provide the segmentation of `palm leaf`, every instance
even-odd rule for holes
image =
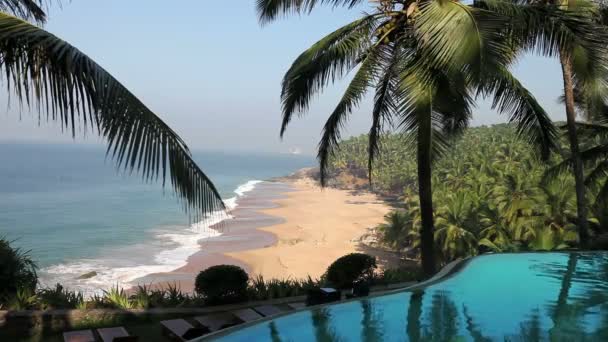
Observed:
[[[257,0],[257,6],[256,6],[260,22],[264,23],[275,20],[280,16],[285,16],[292,13],[296,14],[309,13],[318,5],[329,5],[334,7],[343,6],[348,8],[352,8],[365,1],[366,0]]]
[[[341,138],[341,131],[345,124],[348,116],[359,103],[371,85],[374,79],[376,71],[378,55],[382,49],[378,48],[374,48],[368,52],[359,69],[353,78],[335,109],[329,117],[323,129],[322,138],[319,144],[318,153],[318,158],[320,165],[320,179],[323,186],[326,184],[326,177],[330,159],[338,145]]]
[[[368,38],[374,27],[376,16],[371,15],[355,21],[339,29],[320,40],[298,57],[286,74],[283,81],[281,99],[282,99],[283,115],[281,134],[283,136],[290,121],[295,113],[301,113],[307,111],[311,97],[321,91],[329,82],[341,77],[357,65],[362,54],[369,46]]]
[[[420,7],[420,15],[416,17],[415,26],[415,32],[419,45],[418,49],[422,55],[421,62],[427,64],[427,68],[436,69],[448,73],[457,72],[466,70],[470,72],[474,70],[471,66],[475,67],[484,63],[484,54],[490,54],[496,56],[508,56],[505,52],[509,49],[508,42],[501,33],[508,18],[483,9],[473,7],[454,1],[425,1]]]
[[[600,186],[600,180],[608,178],[608,158],[603,161],[599,162],[587,176],[585,180],[585,186],[592,188]]]
[[[194,162],[184,141],[156,115],[105,70],[76,48],[55,36],[27,22],[0,12],[0,65],[9,89],[20,102],[38,108],[41,117],[45,112],[47,120],[59,121],[64,128],[69,128],[74,136],[78,126],[91,126],[108,140],[108,152],[116,161],[118,165],[132,171],[137,168],[145,180],[154,180],[161,175],[164,186],[167,175],[177,195],[184,201],[186,209],[193,209],[195,217],[225,208],[219,194],[209,179]]]
[[[0,11],[12,14],[16,16],[25,20],[33,20],[43,24],[46,20],[46,14],[42,7],[44,0],[0,0]]]
[[[530,92],[505,68],[499,67],[492,72],[486,73],[486,77],[484,83],[479,89],[479,94],[489,95],[493,95],[492,109],[496,109],[501,113],[505,113],[510,115],[510,121],[516,123],[519,134],[523,136],[527,141],[533,145],[544,159],[548,158],[551,152],[557,150],[557,131],[548,115]]]
[[[525,50],[535,52],[546,57],[557,57],[563,52],[573,52],[579,47],[583,49],[578,52],[584,52],[587,63],[586,75],[592,75],[600,70],[605,63],[605,52],[606,30],[596,23],[594,19],[597,8],[593,3],[583,0],[569,3],[565,6],[541,3],[529,0],[512,1],[496,0],[481,0],[475,2],[477,7],[487,8],[493,12],[507,16],[511,19],[505,29],[515,45]],[[584,77],[580,73],[577,77]]]
[[[370,185],[372,182],[373,162],[380,149],[380,140],[384,125],[392,121],[391,117],[396,111],[396,101],[394,94],[398,88],[399,78],[399,71],[398,67],[401,56],[399,52],[399,46],[395,44],[391,46],[382,46],[383,51],[379,62],[383,69],[382,75],[381,75],[377,85],[374,100],[374,105],[372,113],[372,125],[369,132],[368,141],[368,174]]]

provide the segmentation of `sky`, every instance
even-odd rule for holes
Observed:
[[[193,149],[243,151],[285,152],[292,148],[299,148],[305,153],[314,153],[324,121],[332,111],[347,84],[343,81],[335,83],[315,99],[306,116],[292,122],[283,141],[279,137],[281,79],[293,60],[303,51],[322,37],[358,17],[369,8],[343,9],[320,8],[308,16],[293,16],[262,26],[257,21],[254,0],[216,1],[182,0],[175,2],[156,0],[73,0],[50,8],[46,29],[78,48],[106,69],[175,130]],[[564,110],[556,101],[562,91],[561,70],[556,60],[526,55],[514,68],[514,72],[535,96],[553,118],[559,120],[565,117]],[[61,143],[73,140],[70,134],[63,134],[58,124],[43,122],[39,126],[37,114],[18,110],[13,102],[9,109],[5,90],[0,96],[0,141],[22,141],[42,143]],[[352,113],[345,136],[365,133],[370,125],[371,95]],[[492,111],[486,101],[480,101],[474,113],[473,126],[504,122],[508,119]],[[98,144],[100,139],[80,134],[74,139],[76,143]]]

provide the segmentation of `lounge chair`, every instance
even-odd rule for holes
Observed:
[[[210,332],[208,328],[204,327],[200,328],[196,328],[188,322],[182,319],[175,319],[173,320],[167,320],[159,322],[163,328],[163,332],[165,336],[176,339],[180,341],[187,341],[201,336]]]
[[[82,330],[80,331],[75,331],[67,332],[63,333],[63,337],[65,342],[95,342],[95,338],[92,330]]]
[[[235,310],[231,312],[240,320],[245,323],[257,320],[262,318],[264,317],[257,312],[250,308],[245,309]]]
[[[114,328],[109,328],[97,329],[97,332],[101,338],[103,342],[136,342],[140,339],[136,336],[131,336],[124,327],[116,327]]]
[[[227,312],[223,312],[221,313],[216,313],[203,316],[199,316],[194,318],[195,320],[203,326],[209,329],[210,332],[218,331],[219,330],[236,325],[240,322],[239,321],[236,316],[231,313]]]
[[[272,305],[264,305],[262,306],[254,307],[254,310],[266,317],[275,315],[279,314],[283,312],[281,309],[276,306]]]
[[[341,300],[341,292],[333,288],[316,288],[308,291],[306,301],[306,305],[309,306],[322,304],[334,302]]]
[[[287,306],[294,310],[298,310],[306,307],[306,303],[302,302],[298,302],[294,303],[288,303]]]

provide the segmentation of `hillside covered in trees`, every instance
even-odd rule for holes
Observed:
[[[575,191],[573,176],[566,172],[550,177],[546,172],[563,159],[555,155],[550,162],[544,163],[535,156],[528,144],[520,139],[512,126],[504,124],[470,129],[452,145],[442,157],[434,161],[433,172],[433,198],[435,205],[436,243],[438,256],[444,262],[460,257],[470,256],[486,251],[504,252],[527,250],[552,250],[569,248],[577,245]],[[393,134],[383,138],[381,152],[373,164],[371,177],[373,190],[383,194],[398,195],[400,208],[386,216],[386,223],[378,227],[380,238],[386,245],[396,250],[409,250],[415,252],[419,241],[420,216],[418,206],[416,160],[405,135]],[[334,185],[355,188],[368,187],[368,140],[365,134],[342,142],[339,150],[332,158],[329,171]],[[608,231],[608,208],[591,186],[588,195],[591,204],[589,222],[597,237]]]

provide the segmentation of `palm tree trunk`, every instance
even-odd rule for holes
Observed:
[[[432,196],[431,149],[432,129],[431,114],[428,112],[425,114],[420,115],[420,124],[418,136],[417,161],[418,167],[419,198],[421,215],[421,255],[423,272],[428,277],[432,276],[436,271],[436,266],[434,248],[434,226]]]
[[[577,202],[578,228],[580,244],[584,247],[588,245],[589,239],[587,216],[588,211],[585,190],[583,164],[580,153],[576,125],[576,118],[572,66],[570,59],[567,53],[561,52],[560,58],[563,74],[565,101],[566,107],[568,135],[571,152],[571,157],[574,162],[574,172]]]

